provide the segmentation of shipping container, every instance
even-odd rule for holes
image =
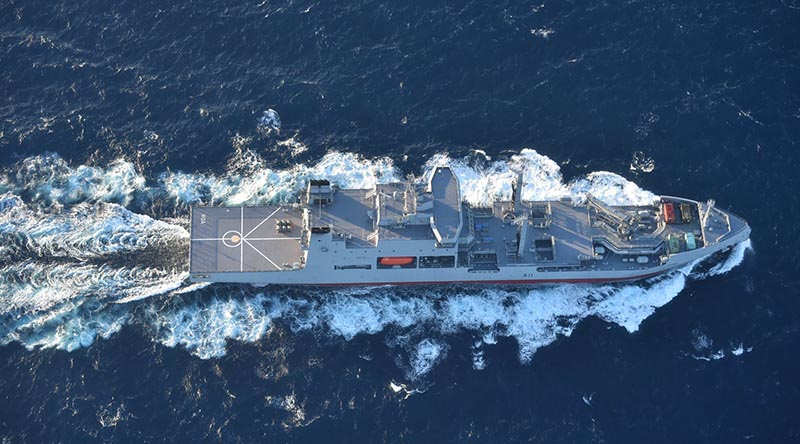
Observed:
[[[692,222],[693,218],[692,208],[690,204],[688,203],[681,203],[680,206],[681,216],[682,220],[684,223],[688,223]]]
[[[680,248],[680,242],[678,236],[673,235],[671,234],[668,238],[669,252],[672,254],[679,253],[681,249]]]
[[[688,251],[689,250],[693,250],[697,248],[695,238],[693,233],[690,232],[685,234],[685,239]]]
[[[664,219],[666,223],[674,223],[675,219],[675,214],[674,207],[673,203],[666,202],[662,204],[662,211]]]

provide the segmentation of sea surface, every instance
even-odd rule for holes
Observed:
[[[800,433],[800,1],[694,1],[298,1],[0,0],[0,443],[507,442],[566,443],[797,443]],[[753,236],[726,254],[648,281],[621,284],[526,287],[427,287],[318,290],[188,283],[188,213],[192,205],[251,205],[291,201],[309,178],[328,178],[345,188],[423,176],[445,161],[456,169],[465,199],[476,204],[510,196],[511,167],[525,170],[525,199],[582,198],[589,191],[611,204],[646,202],[661,194],[713,200],[749,220]]]

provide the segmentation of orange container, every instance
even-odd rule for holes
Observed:
[[[662,212],[666,223],[673,223],[675,220],[675,214],[674,207],[673,203],[662,203]]]

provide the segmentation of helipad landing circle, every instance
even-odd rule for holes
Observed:
[[[225,233],[222,238],[223,243],[228,247],[238,247],[241,243],[242,237],[240,232],[232,230]]]

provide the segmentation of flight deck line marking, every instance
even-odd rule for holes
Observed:
[[[274,238],[250,238],[247,240],[258,241],[284,240],[300,240],[302,237],[276,237]],[[198,239],[191,239],[191,241],[223,241],[227,238],[200,238]]]
[[[276,213],[282,208],[280,207],[279,207],[257,225],[251,230],[242,237],[245,238],[251,234],[263,224],[268,220]]]
[[[254,250],[260,255],[268,261],[279,270],[281,270],[281,267],[280,267],[268,257],[265,255],[259,250],[254,246],[247,241],[247,240],[243,239],[243,244],[247,244],[249,246]]]
[[[240,240],[240,272],[244,271],[243,270],[243,255],[244,247],[243,243],[244,237]],[[241,223],[240,228],[241,226],[240,233],[244,232],[243,231],[244,219],[244,207],[241,207]]]
[[[299,240],[302,238],[298,237],[278,237],[276,238],[249,238],[246,240],[255,241],[262,241],[281,240]]]

